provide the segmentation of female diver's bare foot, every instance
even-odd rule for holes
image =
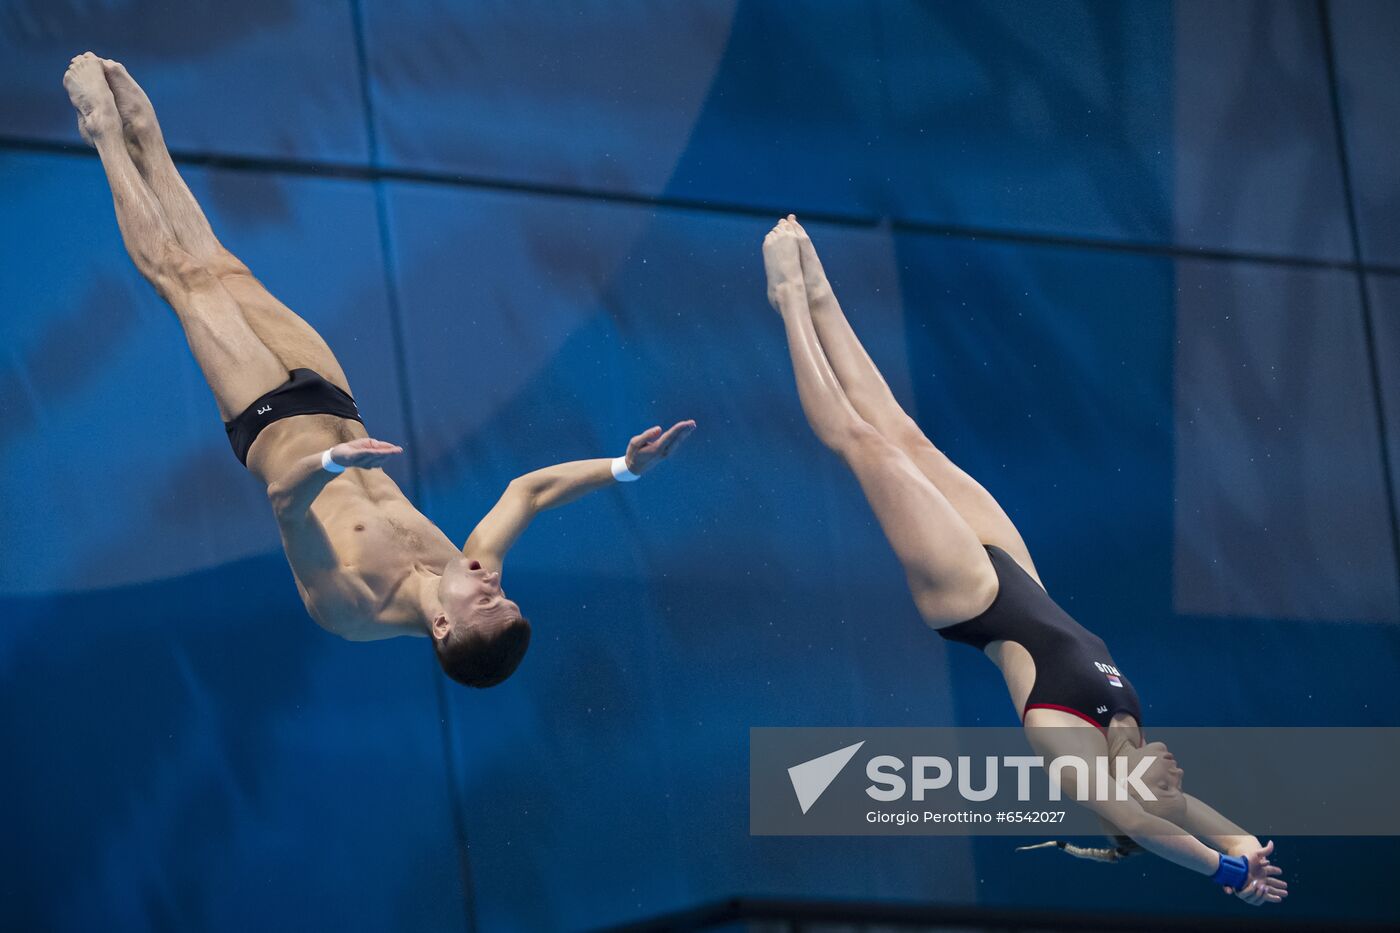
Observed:
[[[803,274],[800,258],[796,225],[785,218],[777,223],[764,238],[762,251],[767,279],[767,289],[768,299],[773,308],[780,311],[779,294],[786,289],[802,290]]]
[[[120,132],[121,120],[100,59],[90,51],[73,57],[63,79],[63,84],[78,115],[78,129],[83,138],[91,145],[96,145],[97,138],[115,132]]]

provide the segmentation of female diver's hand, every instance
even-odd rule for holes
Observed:
[[[1252,906],[1260,906],[1266,903],[1280,903],[1287,895],[1287,882],[1281,879],[1282,869],[1268,861],[1275,845],[1270,841],[1262,847],[1227,853],[1244,856],[1248,864],[1247,882],[1238,891],[1228,885],[1222,889],[1228,894],[1233,894]]]

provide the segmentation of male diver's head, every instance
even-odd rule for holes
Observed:
[[[516,603],[506,598],[501,588],[499,571],[486,571],[477,560],[457,557],[444,567],[438,591],[441,610],[430,626],[435,652],[445,673],[458,683],[483,688],[499,684],[512,674],[524,656],[530,640],[531,629]]]

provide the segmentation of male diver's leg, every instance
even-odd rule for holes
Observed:
[[[969,619],[982,612],[996,595],[996,576],[974,532],[938,488],[916,468],[908,456],[859,416],[836,379],[812,324],[801,279],[777,290],[773,296],[783,319],[801,404],[814,433],[851,467],[903,568],[922,616],[929,625],[939,626]],[[790,247],[796,260],[795,234],[777,230],[765,242],[765,258],[769,263],[782,261],[777,255]]]
[[[151,101],[121,63],[108,60],[102,63],[122,120],[122,128],[128,150],[141,175],[156,196],[182,248],[206,265],[219,279],[225,289],[237,301],[248,324],[286,370],[310,368],[349,393],[350,389],[344,371],[325,341],[310,325],[279,301],[252,274],[249,269],[219,242],[199,205],[172,162]]]
[[[207,267],[179,244],[154,195],[137,170],[122,139],[120,119],[99,58],[88,52],[72,60],[63,82],[79,115],[79,128],[97,150],[107,176],[123,241],[138,269],[174,309],[225,420],[233,418],[264,393],[286,380],[286,369],[249,328],[233,299]]]
[[[1038,577],[1025,542],[1007,514],[991,494],[931,442],[916,422],[904,411],[847,320],[810,239],[795,218],[789,219],[798,236],[805,285],[813,323],[824,351],[846,395],[859,415],[906,455],[935,484],[984,544],[999,546],[1033,576]]]

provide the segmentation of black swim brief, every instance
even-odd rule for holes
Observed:
[[[329,414],[363,423],[354,400],[349,394],[310,369],[300,368],[291,371],[289,380],[260,397],[234,419],[225,423],[226,431],[236,456],[246,467],[248,453],[254,441],[265,428],[275,422],[292,416],[308,414]]]

